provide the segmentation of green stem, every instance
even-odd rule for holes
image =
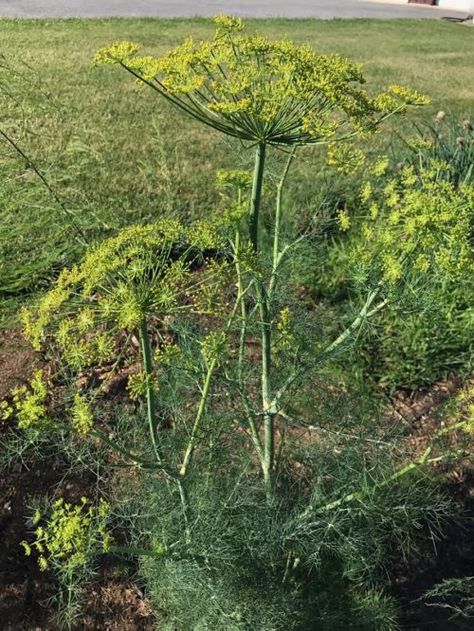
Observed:
[[[266,493],[269,500],[273,497],[274,449],[275,449],[274,430],[275,413],[272,406],[271,371],[272,366],[271,357],[271,325],[269,307],[263,283],[259,282],[257,286],[257,297],[260,315],[261,336],[262,342],[262,359],[261,390],[264,425],[264,455],[263,470]]]
[[[180,470],[180,476],[185,477],[196,447],[197,437],[200,430],[206,407],[212,381],[213,374],[218,363],[219,358],[217,357],[211,360],[207,366],[207,371],[202,390],[201,398],[188,444]],[[245,291],[239,292],[232,311],[228,319],[226,326],[223,334],[227,335],[231,327],[241,301],[243,301],[246,291],[250,290],[251,284]]]
[[[208,366],[198,410],[195,419],[191,434],[180,471],[181,477],[185,477],[193,456],[196,445],[197,437],[198,433],[199,433],[207,402],[212,379],[217,360],[212,360]]]
[[[282,213],[283,190],[288,174],[296,153],[296,145],[292,151],[289,157],[277,188],[276,206],[275,213],[274,239],[273,242],[273,263],[272,274],[276,273],[279,263],[280,253],[279,249],[280,245],[280,237]]]
[[[261,381],[262,403],[264,418],[263,458],[261,462],[263,471],[265,489],[269,502],[273,496],[274,443],[274,415],[270,409],[271,395],[271,331],[270,312],[263,280],[257,279],[257,300],[260,316],[262,347],[262,368]],[[257,148],[253,181],[251,203],[250,238],[255,254],[259,252],[258,242],[259,224],[259,217],[261,202],[266,152],[266,142],[260,142]]]
[[[361,310],[356,318],[348,328],[333,342],[328,346],[324,352],[326,356],[334,351],[350,337],[352,333],[362,325],[365,320],[384,308],[389,301],[385,299],[372,309],[371,308],[372,305],[379,293],[379,289],[370,293],[364,306]]]
[[[244,299],[239,297],[244,296],[243,276],[240,261],[240,233],[238,229],[236,232],[234,248],[237,282],[238,300],[240,299],[241,309],[241,325],[239,345],[238,368],[238,376],[237,376],[240,393],[246,412],[252,440],[263,469],[264,455],[256,423],[250,406],[245,393],[244,374],[244,368],[245,348],[247,328],[247,307]]]
[[[107,437],[107,435],[99,429],[95,428],[91,430],[91,435],[97,438],[106,445],[111,448],[117,453],[123,456],[134,465],[143,469],[152,471],[161,470],[162,466],[147,461],[122,447],[114,441]]]
[[[386,487],[397,480],[426,465],[441,462],[453,456],[453,452],[448,452],[436,457],[431,457],[436,440],[441,437],[463,428],[467,425],[465,421],[461,421],[453,425],[440,429],[433,437],[430,444],[418,458],[396,470],[389,476],[373,488],[381,489]],[[355,501],[361,501],[364,497],[367,491],[359,490],[344,496],[330,503],[317,507],[310,505],[298,518],[303,519],[307,517],[311,514],[325,512]],[[458,454],[463,452],[457,452]]]
[[[251,202],[250,212],[251,216],[250,223],[250,238],[254,251],[258,253],[258,239],[259,217],[263,184],[263,179],[265,164],[266,150],[266,146],[265,142],[259,142],[256,153]]]
[[[156,409],[155,394],[153,384],[153,365],[152,354],[146,319],[143,318],[140,325],[140,336],[142,351],[142,357],[146,386],[146,399],[148,424],[151,438],[157,460],[161,463],[161,458],[158,447],[157,438],[157,428]]]

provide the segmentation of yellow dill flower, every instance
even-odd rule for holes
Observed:
[[[43,556],[40,556],[38,559],[39,570],[43,572],[47,570],[49,566],[48,563],[47,559]]]
[[[170,343],[156,349],[154,356],[154,360],[159,369],[166,368],[170,367],[181,355],[182,351],[178,344]]]
[[[73,406],[71,412],[71,423],[74,430],[81,434],[86,434],[93,428],[93,414],[87,401],[80,393],[76,393]]]
[[[129,376],[127,386],[127,391],[130,399],[134,401],[138,401],[144,397],[146,393],[150,386],[156,389],[157,385],[152,379],[151,376],[142,371],[134,373]]]
[[[297,345],[293,332],[293,317],[289,307],[285,307],[280,311],[277,326],[277,330],[279,334],[278,341],[278,350],[287,351],[295,350]]]
[[[236,170],[222,170],[217,172],[216,177],[216,187],[223,189],[230,187],[242,190],[250,190],[252,186],[253,175],[250,171]]]
[[[131,42],[125,41],[117,42],[106,47],[101,48],[94,56],[93,63],[97,65],[106,64],[124,63],[137,54],[140,46]]]
[[[38,432],[46,429],[50,426],[51,422],[48,416],[46,403],[48,395],[47,386],[43,378],[43,370],[37,370],[34,374],[32,379],[28,387],[24,386],[12,389],[12,405],[4,410],[7,414],[7,418],[14,415],[18,418],[18,428],[25,430],[31,430]]]
[[[61,499],[54,502],[49,512],[44,517],[44,525],[36,528],[34,541],[30,544],[26,542],[20,543],[29,557],[33,548],[39,553],[38,562],[41,571],[46,571],[49,567],[66,566],[71,572],[85,565],[93,556],[102,552],[105,544],[110,549],[111,538],[105,529],[109,513],[109,507],[102,499],[98,506],[92,506],[87,498],[82,498],[79,504],[74,505]]]
[[[31,554],[32,550],[30,545],[25,541],[21,541],[20,544],[23,548],[24,550],[25,556],[31,556]]]
[[[334,143],[329,144],[328,151],[328,165],[333,166],[339,171],[348,175],[355,173],[362,167],[365,162],[365,154],[353,145],[349,143]]]
[[[212,363],[215,362],[219,364],[223,361],[225,355],[226,345],[226,337],[224,332],[212,332],[207,335],[204,338],[201,342],[201,353],[205,362],[208,366]]]
[[[370,170],[371,174],[377,177],[381,177],[387,173],[390,162],[388,156],[380,156],[377,160],[372,166],[371,164]]]
[[[364,80],[360,66],[341,56],[319,54],[306,45],[299,46],[287,40],[271,40],[256,34],[246,34],[243,20],[228,16],[219,16],[215,19],[216,31],[212,40],[197,42],[190,38],[163,57],[137,56],[137,45],[128,42],[116,43],[97,52],[94,63],[118,63],[187,113],[202,122],[226,134],[245,140],[280,145],[323,143],[363,131],[372,131],[386,116],[412,105],[422,105],[426,100],[416,92],[393,85],[386,93],[373,99],[363,88]]]
[[[360,191],[359,197],[363,203],[367,202],[371,197],[373,192],[372,185],[370,182],[365,182],[362,187]]]
[[[474,272],[474,263],[472,211],[474,196],[474,188],[471,183],[457,188],[449,180],[433,177],[432,170],[444,169],[444,163],[435,160],[427,169],[418,171],[411,167],[405,167],[380,190],[376,190],[375,186],[365,188],[359,199],[367,204],[369,215],[374,221],[370,229],[364,224],[362,228],[363,233],[370,245],[354,246],[357,250],[351,257],[373,268],[378,266],[382,277],[390,283],[395,283],[413,271],[423,274],[441,273],[446,280],[454,281],[469,278]]]
[[[345,232],[349,230],[351,226],[351,221],[347,210],[340,210],[338,214],[338,219],[337,219],[339,227],[341,231]]]

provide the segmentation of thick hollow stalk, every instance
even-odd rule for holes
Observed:
[[[277,188],[277,192],[275,214],[274,239],[273,240],[273,267],[272,272],[276,273],[279,261],[280,249],[280,238],[282,214],[283,196],[284,187],[293,161],[296,153],[296,147],[294,147],[289,157]]]
[[[266,149],[266,144],[262,142],[258,144],[255,161],[255,167],[253,181],[251,202],[250,213],[251,217],[250,222],[250,238],[254,251],[258,253],[258,240],[259,214],[261,202],[263,183],[263,178],[265,165]]]
[[[240,299],[241,310],[241,325],[239,345],[238,368],[238,383],[241,397],[246,411],[251,437],[263,469],[264,455],[256,423],[251,409],[244,391],[244,362],[247,327],[247,307],[244,299],[239,298],[244,295],[244,291],[243,276],[240,261],[240,233],[238,229],[236,232],[234,248],[235,258],[235,266],[237,278],[237,283],[238,299]]]
[[[272,365],[271,358],[271,325],[269,309],[267,299],[263,285],[260,282],[257,290],[259,307],[262,344],[261,385],[263,414],[264,416],[264,453],[263,472],[267,497],[271,499],[273,492],[274,452],[274,427],[275,415],[271,405],[272,397],[271,374]]]
[[[262,466],[266,493],[270,501],[273,495],[274,445],[274,415],[269,407],[272,399],[271,392],[271,330],[270,311],[265,288],[262,280],[258,278],[256,287],[261,329],[262,348],[261,381],[262,405],[264,417],[264,433]],[[258,145],[256,153],[251,202],[250,238],[255,254],[259,253],[258,241],[259,227],[259,216],[261,203],[266,153],[266,144],[262,142]]]

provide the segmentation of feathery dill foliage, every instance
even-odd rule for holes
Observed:
[[[348,628],[376,631],[398,629],[395,603],[384,593],[386,565],[410,551],[413,525],[420,530],[434,523],[432,536],[438,536],[436,525],[447,509],[447,501],[439,499],[433,486],[421,476],[384,486],[384,476],[390,476],[390,463],[366,443],[364,451],[347,441],[345,445],[335,438],[318,447],[310,444],[293,454],[293,461],[305,468],[305,479],[294,475],[290,467],[281,477],[277,505],[269,506],[250,472],[253,467],[240,448],[232,462],[218,456],[210,467],[189,479],[188,490],[194,502],[190,544],[181,537],[184,525],[177,492],[155,480],[142,480],[139,487],[119,484],[124,496],[117,513],[130,530],[135,546],[147,539],[157,554],[141,557],[140,571],[147,581],[149,597],[157,610],[163,612],[159,628],[188,630],[199,629],[308,631],[316,628],[325,631]],[[325,506],[354,490],[365,489],[363,499],[326,510]],[[315,509],[302,517],[309,500],[315,502]],[[365,475],[368,461],[372,466],[372,481]],[[223,465],[228,472],[222,475]]]
[[[370,132],[389,114],[406,110],[408,104],[420,105],[427,102],[426,98],[414,91],[395,85],[373,98],[361,87],[365,82],[360,66],[341,56],[320,54],[307,45],[299,46],[288,40],[274,41],[256,34],[247,35],[242,19],[221,16],[216,19],[217,31],[211,41],[195,42],[190,37],[180,46],[161,58],[138,55],[139,46],[129,42],[117,43],[98,51],[95,57],[96,64],[118,64],[149,85],[178,107],[198,120],[226,134],[247,141],[272,145],[282,145],[323,143],[360,133]]]

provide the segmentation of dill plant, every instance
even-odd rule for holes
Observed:
[[[118,64],[170,102],[200,122],[256,148],[247,230],[251,251],[256,299],[261,325],[261,403],[264,435],[262,440],[252,411],[247,416],[253,443],[261,465],[268,497],[272,496],[276,468],[275,453],[275,422],[281,397],[296,377],[290,377],[287,384],[276,384],[272,367],[272,338],[275,304],[274,296],[280,269],[295,243],[281,244],[282,200],[286,180],[298,147],[317,144],[330,146],[333,163],[359,162],[362,156],[355,148],[337,149],[338,144],[360,135],[372,134],[383,120],[394,114],[405,111],[409,105],[424,105],[427,97],[397,85],[373,97],[362,87],[365,81],[360,66],[340,56],[318,54],[307,46],[298,46],[289,41],[273,41],[254,34],[247,34],[242,20],[225,16],[216,17],[216,32],[212,41],[196,43],[190,38],[163,58],[138,55],[139,46],[130,42],[117,43],[98,51],[95,57],[96,64]],[[289,157],[277,191],[270,267],[260,244],[259,225],[267,150],[272,146],[289,151]],[[242,252],[246,247],[242,230],[239,226],[233,248],[237,275],[241,284]],[[374,295],[361,313],[360,322],[373,308]],[[247,316],[242,309],[242,337],[244,341]]]
[[[389,298],[386,309],[376,315],[364,335],[366,370],[389,387],[429,384],[455,370],[462,374],[471,371],[474,356],[472,347],[473,327],[472,306],[473,286],[472,226],[473,186],[470,176],[469,155],[473,148],[470,129],[466,126],[455,128],[458,133],[463,129],[464,135],[450,141],[443,138],[435,142],[430,134],[406,140],[411,149],[397,168],[386,158],[368,166],[365,177],[358,184],[358,197],[339,216],[339,234],[326,242],[326,260],[322,283],[329,282],[333,293],[346,291],[349,296],[356,297],[361,290],[382,283]],[[349,285],[348,278],[356,281]]]
[[[386,306],[391,292],[385,287],[401,279],[392,271],[403,256],[394,243],[389,266],[383,257],[373,263],[377,280],[351,323],[328,339],[332,326],[309,336],[288,296],[292,258],[314,228],[312,220],[298,236],[285,233],[284,193],[298,150],[306,145],[327,145],[330,162],[344,171],[360,166],[365,156],[348,140],[374,133],[386,118],[426,102],[425,96],[398,86],[370,97],[359,66],[339,56],[317,54],[308,47],[246,34],[242,21],[220,16],[213,41],[197,43],[190,40],[161,59],[138,55],[138,46],[125,41],[98,51],[94,63],[118,64],[194,119],[238,140],[255,151],[254,173],[235,171],[218,173],[221,203],[207,219],[187,227],[175,220],[131,227],[91,249],[80,263],[61,274],[55,286],[22,320],[35,349],[56,348],[73,376],[89,374],[89,386],[73,393],[66,411],[71,430],[105,443],[122,463],[142,471],[144,484],[123,502],[122,518],[130,506],[137,506],[129,525],[132,546],[116,547],[115,553],[137,555],[158,604],[165,608],[170,629],[279,629],[342,628],[354,619],[358,629],[397,629],[395,606],[377,585],[384,568],[384,551],[391,546],[409,547],[405,529],[438,520],[447,507],[416,484],[406,499],[408,473],[416,478],[428,463],[441,461],[435,444],[453,429],[440,429],[424,452],[412,462],[384,467],[376,448],[367,456],[365,444],[379,445],[377,439],[345,447],[340,458],[340,434],[307,452],[290,436],[295,427],[308,426],[311,420],[298,405],[298,393],[366,322]],[[127,387],[131,399],[144,401],[146,422],[133,443],[109,430],[98,412],[108,378],[118,366],[132,368]],[[267,243],[262,217],[269,196],[265,176],[271,147],[287,154],[276,189]],[[308,475],[298,479],[290,460],[296,453]],[[255,336],[259,339],[253,359],[248,350]],[[118,476],[117,486],[125,492],[129,481]],[[341,217],[341,228],[350,228],[350,217]],[[400,215],[400,223],[407,227],[410,218]],[[454,429],[466,427],[463,419]]]

